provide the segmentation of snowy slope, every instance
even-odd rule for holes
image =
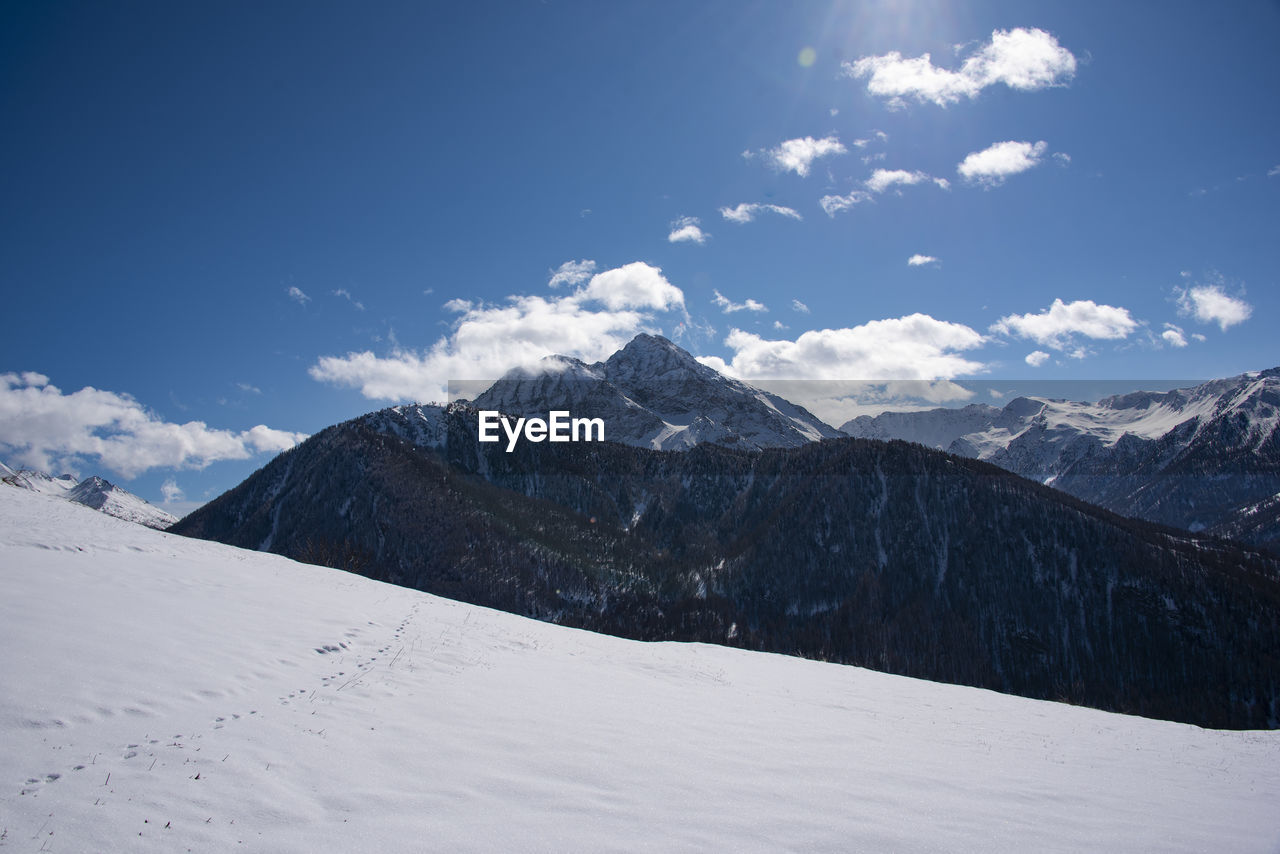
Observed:
[[[806,410],[778,396],[722,374],[702,364],[674,343],[659,336],[640,334],[605,361],[588,365],[577,359],[561,356],[546,357],[537,366],[512,370],[474,400],[478,409],[493,409],[514,415],[545,416],[550,409],[566,410],[577,416],[604,419],[606,440],[635,446],[666,450],[684,450],[705,442],[746,448],[793,447],[842,434]]]
[[[18,490],[0,490],[0,822],[0,841],[32,851],[298,851],[490,850],[815,851],[1275,851],[1280,844],[1280,733],[1210,731],[791,658],[697,645],[643,644],[552,626],[266,555],[150,531],[66,502]]]
[[[141,498],[97,476],[90,476],[64,494],[67,499],[118,518],[162,530],[177,522],[177,517],[153,505]]]

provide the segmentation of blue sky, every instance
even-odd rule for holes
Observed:
[[[662,332],[711,364],[747,378],[1063,381],[1201,379],[1274,366],[1280,248],[1280,8],[1275,3],[549,2],[490,3],[7,3],[0,35],[0,268],[7,328],[0,347],[0,459],[109,476],[150,500],[202,501],[233,485],[299,436],[393,402],[437,396],[447,380],[482,378],[549,351],[600,359],[639,330]]]

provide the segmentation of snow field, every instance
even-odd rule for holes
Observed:
[[[266,555],[159,533],[56,499],[7,487],[0,490],[0,848],[52,851],[734,851],[1277,851],[1280,840],[1280,733],[1212,731],[784,657],[702,645],[637,643],[544,624]]]

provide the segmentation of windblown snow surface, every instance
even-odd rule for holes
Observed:
[[[21,851],[932,851],[1277,851],[1280,843],[1280,733],[1212,731],[790,658],[694,644],[643,644],[556,627],[276,557],[152,531],[55,498],[2,486],[0,512],[0,847]]]

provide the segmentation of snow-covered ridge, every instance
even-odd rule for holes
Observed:
[[[343,852],[355,850],[968,851],[1274,851],[1280,841],[1280,733],[1214,731],[786,657],[692,644],[638,643],[549,625],[259,553],[150,531],[48,496],[0,488],[0,744],[0,823],[7,838],[50,850]]]
[[[0,476],[6,484],[30,491],[62,498],[100,511],[117,518],[162,530],[176,522],[177,517],[153,505],[141,498],[97,476],[91,476],[77,483],[75,477],[69,474],[53,477],[43,472],[34,470],[13,470],[0,463]]]
[[[1246,540],[1256,543],[1276,542],[1280,524],[1272,503],[1263,509],[1272,519],[1258,522],[1258,503],[1280,490],[1280,367],[1166,392],[1134,392],[1089,403],[1022,397],[999,409],[983,405],[858,417],[841,427],[847,434],[860,437],[914,441],[964,456],[983,459],[1120,513],[1176,526],[1234,536],[1247,529],[1254,531]]]
[[[898,438],[987,460],[1034,429],[1062,438],[1086,437],[1104,448],[1113,446],[1126,435],[1145,440],[1160,439],[1187,422],[1202,424],[1222,415],[1242,413],[1253,420],[1257,436],[1273,432],[1280,412],[1276,405],[1280,390],[1280,367],[1166,392],[1138,392],[1108,397],[1093,403],[1020,396],[1002,408],[976,404],[957,409],[941,408],[917,412],[890,412],[875,416],[859,416],[840,427],[848,435],[866,438]]]

